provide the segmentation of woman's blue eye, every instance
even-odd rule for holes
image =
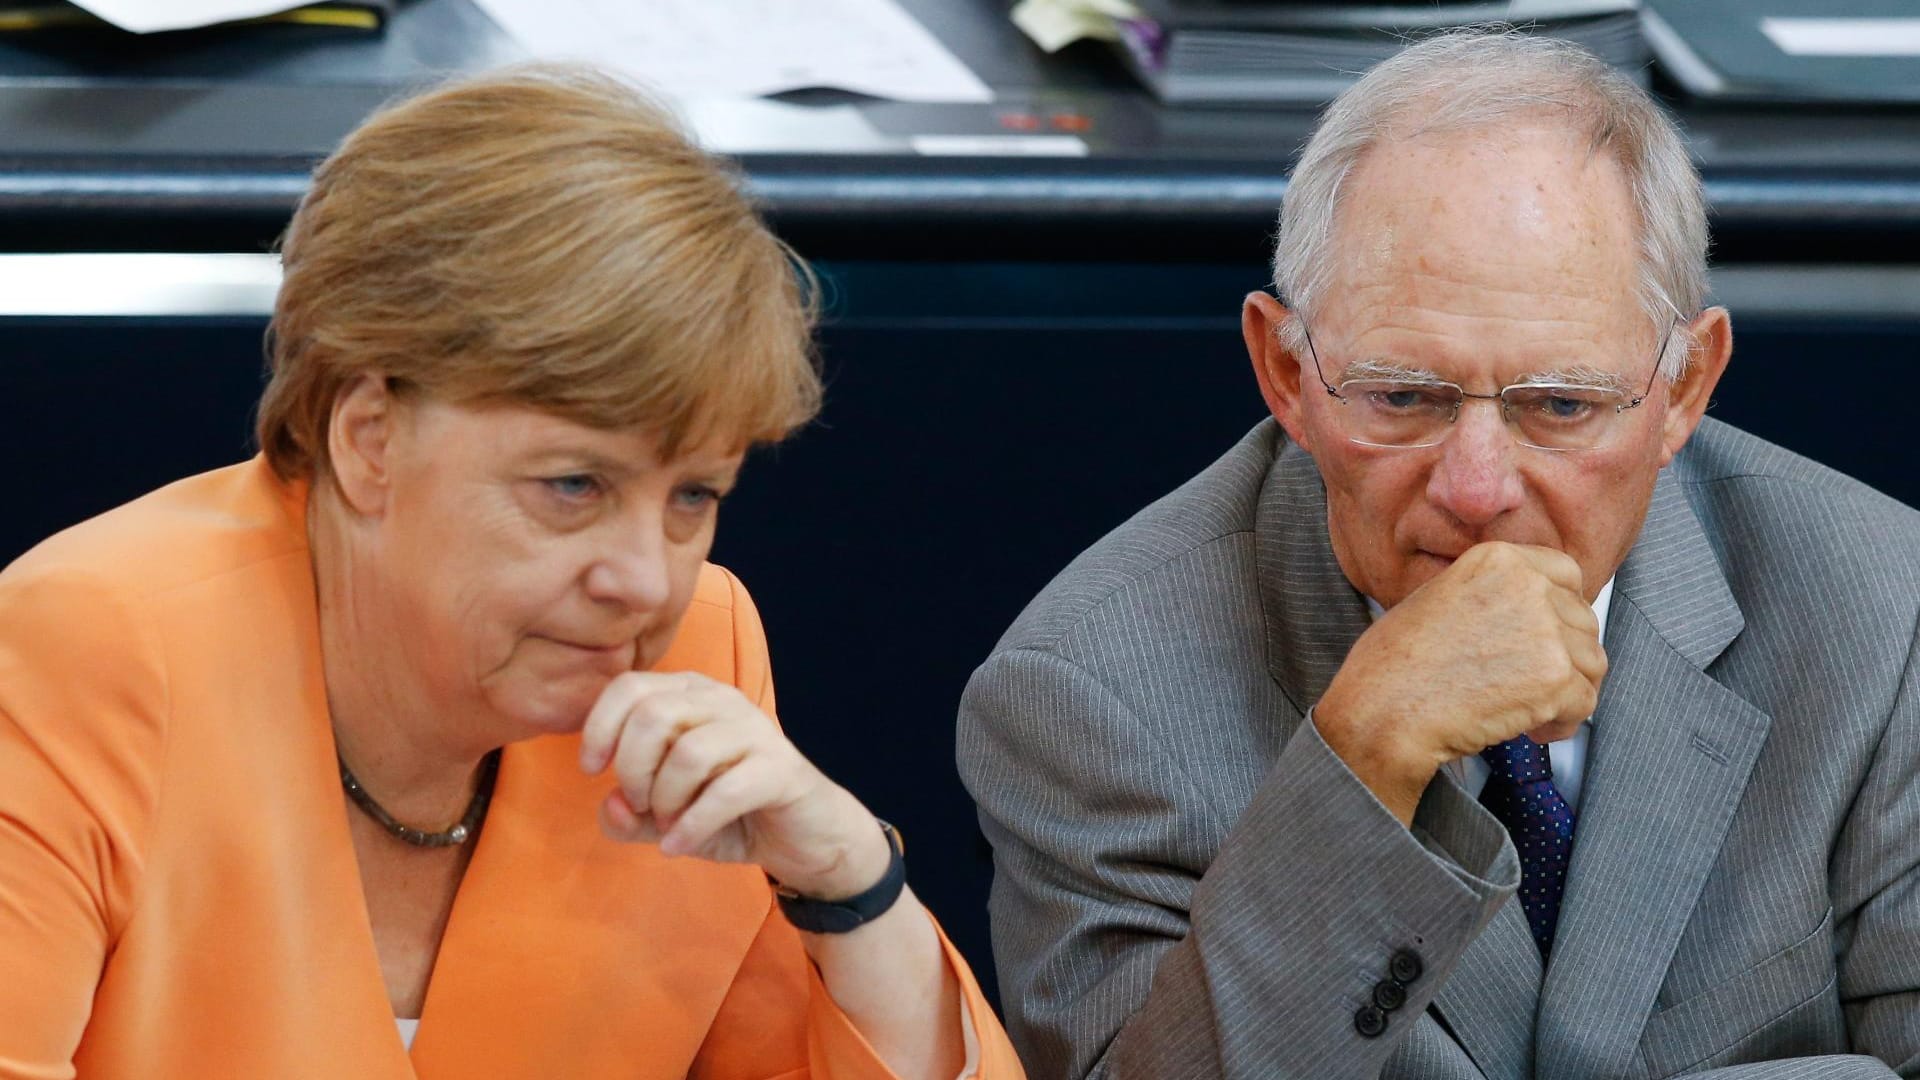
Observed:
[[[689,509],[702,510],[712,504],[717,504],[722,498],[721,492],[711,487],[703,486],[692,486],[680,490],[678,497],[683,506]]]
[[[598,492],[598,482],[592,477],[583,473],[549,478],[544,481],[550,490],[565,498],[576,500],[589,497]]]

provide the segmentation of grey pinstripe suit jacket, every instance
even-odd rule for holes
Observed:
[[[1721,1068],[1727,1078],[1920,1076],[1920,674],[1912,664],[1920,606],[1920,515],[1818,465],[1710,420],[1659,480],[1642,534],[1618,574],[1606,639],[1612,665],[1595,716],[1574,857],[1551,964],[1545,972],[1516,903],[1517,859],[1502,827],[1444,774],[1430,786],[1410,831],[1399,827],[1303,720],[1369,618],[1328,548],[1323,490],[1312,461],[1267,421],[1210,468],[1112,533],[1065,570],[1021,616],[971,682],[960,710],[959,762],[995,851],[993,939],[1010,1027],[1035,1077],[1653,1078]],[[1380,1036],[1361,1036],[1353,1020],[1400,949],[1425,962]]]

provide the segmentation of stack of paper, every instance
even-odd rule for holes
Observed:
[[[803,88],[830,87],[901,100],[940,102],[984,102],[992,99],[988,87],[894,0],[478,0],[479,5],[505,30],[542,58],[585,60],[620,71],[677,99],[740,98]]]
[[[1330,2],[1251,2],[1247,0],[1134,0],[1143,16],[1117,20],[1116,27],[1128,64],[1162,101],[1186,103],[1245,104],[1318,104],[1331,99],[1373,65],[1393,55],[1420,32],[1492,22],[1514,23],[1522,30],[1572,40],[1643,82],[1651,54],[1639,29],[1635,0],[1485,0],[1420,4],[1359,4]]]

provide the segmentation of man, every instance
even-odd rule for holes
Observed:
[[[1296,169],[1281,222],[1274,296],[1247,298],[1243,334],[1274,420],[1082,556],[1021,617],[971,683],[961,710],[960,763],[997,853],[993,931],[1009,1023],[1035,1077],[1587,1078],[1920,1076],[1920,674],[1910,662],[1920,610],[1920,516],[1836,474],[1702,416],[1732,350],[1727,312],[1704,306],[1706,227],[1699,185],[1679,136],[1646,95],[1576,48],[1513,35],[1470,33],[1426,41],[1373,71],[1331,107]],[[1873,390],[1809,363],[1807,392],[1825,407]]]

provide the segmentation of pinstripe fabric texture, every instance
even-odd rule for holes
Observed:
[[[1520,870],[1505,829],[1443,774],[1429,787],[1410,830],[1399,827],[1303,720],[1369,621],[1328,547],[1323,490],[1311,460],[1265,422],[1213,466],[1088,550],[1035,600],[976,674],[960,707],[959,762],[995,851],[993,933],[1009,1025],[1034,1077],[1249,1077],[1621,1080],[1699,1073],[1737,1079],[1920,1076],[1920,674],[1911,663],[1920,613],[1920,515],[1845,478],[1711,420],[1659,480],[1639,541],[1618,573],[1606,639],[1612,665],[1595,716],[1582,812],[1551,962],[1545,968],[1512,895]],[[1355,1025],[1399,953],[1423,969],[1371,1038]]]

